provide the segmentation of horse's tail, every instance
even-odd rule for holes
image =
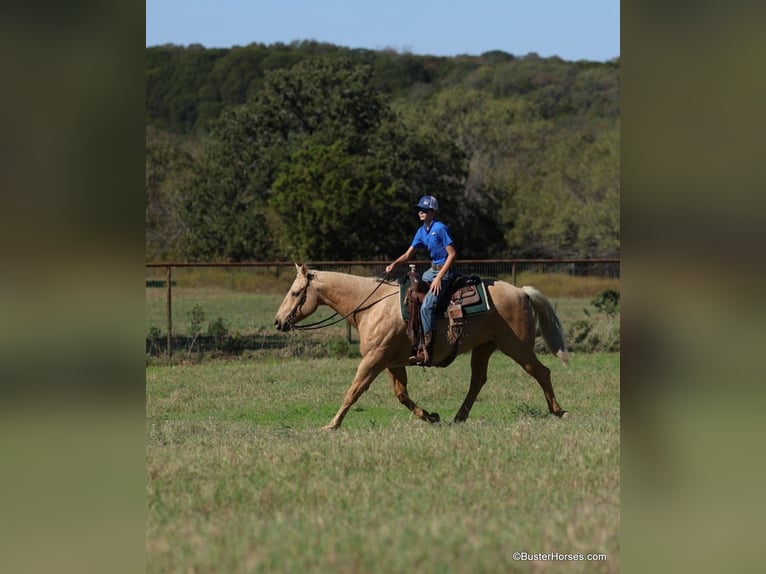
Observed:
[[[527,286],[521,287],[529,297],[534,311],[539,323],[543,338],[549,348],[564,364],[568,364],[568,355],[566,347],[564,330],[552,306],[547,298],[540,291],[533,287]]]

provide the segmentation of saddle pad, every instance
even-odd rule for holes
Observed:
[[[486,284],[482,281],[476,283],[476,290],[479,296],[479,302],[468,306],[463,305],[463,312],[466,316],[483,313],[489,310],[489,301],[486,290]],[[409,314],[405,302],[407,290],[409,287],[409,281],[400,282],[400,309],[402,318],[405,322],[409,320]],[[446,317],[446,308],[445,315]]]

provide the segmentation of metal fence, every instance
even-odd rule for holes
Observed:
[[[278,346],[286,335],[277,333],[273,327],[273,317],[281,301],[295,277],[295,265],[291,262],[205,263],[164,262],[146,264],[146,310],[147,354],[192,348],[196,345],[220,344],[222,340],[247,341],[250,347],[261,348]],[[607,288],[619,289],[620,259],[498,259],[494,260],[463,260],[456,262],[456,270],[464,274],[504,280],[516,284],[533,284],[550,296],[588,297]],[[343,272],[363,276],[383,276],[389,261],[321,261],[308,264],[312,269]],[[329,330],[323,336],[344,336],[351,340],[350,326],[342,324]],[[403,279],[409,267],[402,263],[392,275],[394,279]],[[325,307],[316,312],[315,321],[333,313]],[[427,261],[412,261],[422,273],[431,264]]]

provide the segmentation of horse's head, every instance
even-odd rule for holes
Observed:
[[[319,304],[315,291],[311,287],[311,282],[314,277],[313,273],[308,270],[305,265],[296,263],[297,276],[277,311],[274,322],[276,328],[281,331],[287,331],[293,329],[295,324],[313,313]]]

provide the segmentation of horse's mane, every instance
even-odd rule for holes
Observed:
[[[347,273],[333,272],[329,272],[338,274],[351,276],[366,279],[370,279],[377,283],[382,283],[389,286],[399,286],[399,281],[395,279],[388,278],[387,276],[382,276],[378,275],[372,276],[354,275]],[[327,271],[321,271],[312,269],[308,271],[311,273],[315,273],[318,271],[320,274],[324,272],[327,273]]]

